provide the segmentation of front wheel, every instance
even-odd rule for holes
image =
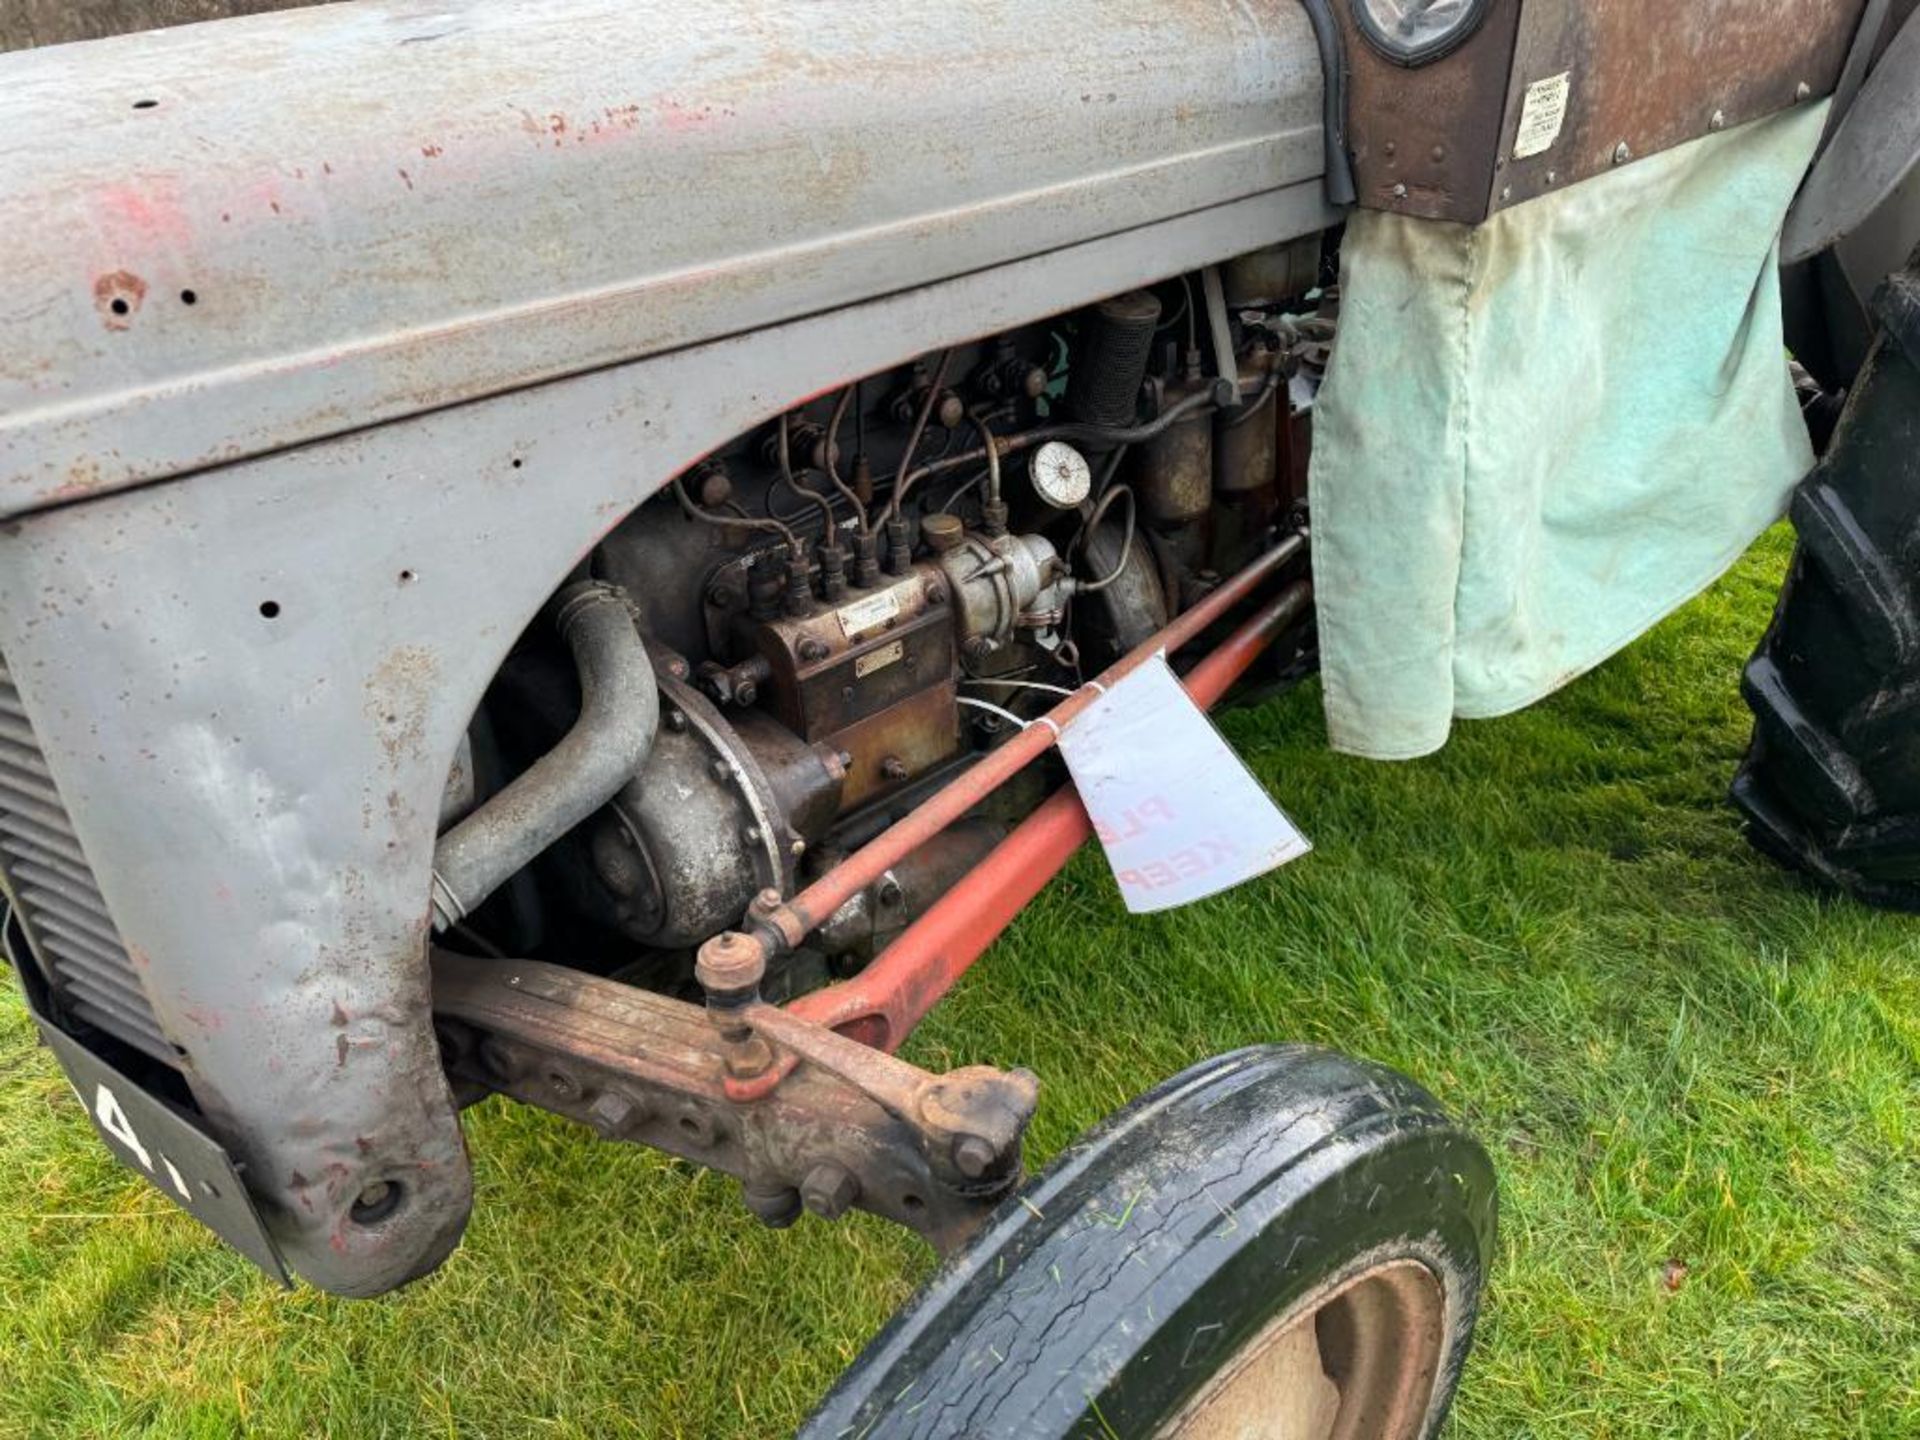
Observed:
[[[1386,1069],[1307,1047],[1260,1047],[1211,1060],[1158,1088],[1090,1133],[1004,1208],[890,1325],[835,1388],[804,1434],[811,1436],[1156,1440],[1412,1440],[1437,1433],[1459,1380],[1490,1258],[1495,1208],[1494,1174],[1485,1152],[1414,1083]]]

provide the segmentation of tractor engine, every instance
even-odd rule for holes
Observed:
[[[1286,316],[1280,305],[1317,276],[1317,245],[1309,262],[1258,257],[1231,270],[1233,318],[1208,320],[1199,276],[1121,296],[1079,314],[917,360],[797,407],[699,461],[606,537],[577,578],[613,587],[631,607],[655,675],[661,716],[649,750],[616,796],[454,929],[512,954],[601,955],[607,968],[669,990],[686,985],[699,943],[738,924],[764,891],[785,895],[899,818],[974,758],[1154,632],[1260,549],[1297,506],[1297,378],[1311,380],[1319,322]],[[794,991],[856,969],[978,860],[1045,791],[1041,772],[905,863],[830,920],[771,991]],[[470,733],[475,794],[449,804],[450,820],[550,751],[580,707],[581,680],[550,624],[531,628],[501,673]]]

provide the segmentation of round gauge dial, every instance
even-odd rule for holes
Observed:
[[[1089,461],[1077,450],[1064,442],[1054,441],[1042,445],[1035,453],[1029,466],[1032,486],[1041,499],[1054,508],[1066,510],[1076,507],[1088,499],[1092,486],[1092,475]]]
[[[1397,64],[1412,67],[1436,60],[1455,49],[1475,32],[1489,8],[1490,0],[1351,0],[1358,27],[1373,48]]]

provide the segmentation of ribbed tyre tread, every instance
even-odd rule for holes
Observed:
[[[1882,333],[1860,376],[1829,452],[1795,497],[1791,513],[1800,544],[1772,624],[1744,675],[1743,693],[1756,718],[1755,737],[1731,792],[1757,849],[1871,903],[1920,912],[1920,259],[1919,255],[1875,297]]]

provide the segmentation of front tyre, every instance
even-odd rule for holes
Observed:
[[[1163,1085],[1092,1131],[1011,1202],[894,1320],[841,1381],[804,1433],[810,1436],[1144,1440],[1409,1440],[1437,1433],[1459,1380],[1491,1254],[1496,1182],[1486,1153],[1414,1083],[1384,1068],[1306,1047],[1259,1047],[1209,1061]]]

